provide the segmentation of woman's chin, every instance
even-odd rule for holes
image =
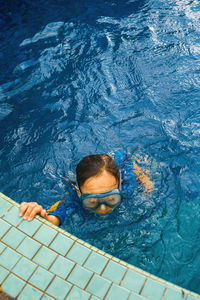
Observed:
[[[106,212],[95,212],[95,214],[102,218],[107,218],[113,210],[110,210]]]

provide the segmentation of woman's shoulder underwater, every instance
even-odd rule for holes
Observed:
[[[136,185],[136,177],[134,173],[133,172],[133,161],[129,155],[124,151],[119,150],[112,154],[112,156],[113,158],[117,164],[119,168],[121,173],[122,185],[122,191],[125,192],[132,193]]]

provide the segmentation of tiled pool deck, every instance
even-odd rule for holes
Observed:
[[[0,284],[5,292],[19,300],[55,299],[80,300],[93,300],[97,299],[114,300],[143,300],[147,299],[158,300],[191,300],[200,299],[200,295],[195,294],[187,290],[181,288],[130,265],[90,245],[39,217],[36,217],[31,223],[19,217],[19,204],[4,195],[0,193]]]

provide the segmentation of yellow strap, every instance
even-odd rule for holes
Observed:
[[[64,200],[60,200],[58,201],[54,204],[47,210],[47,215],[50,211],[51,212],[57,209],[58,206],[60,202],[66,202]]]

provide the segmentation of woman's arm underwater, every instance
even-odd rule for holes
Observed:
[[[134,162],[133,163],[133,172],[136,176],[136,180],[140,181],[144,186],[147,193],[148,192],[152,192],[154,187],[154,184],[150,179],[148,175],[148,171],[145,171]]]

